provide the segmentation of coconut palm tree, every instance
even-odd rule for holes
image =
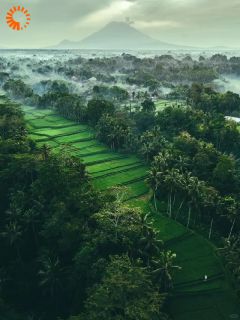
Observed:
[[[161,290],[167,291],[173,287],[173,283],[172,272],[175,270],[179,270],[182,268],[174,264],[174,260],[176,259],[176,254],[171,252],[172,251],[161,251],[160,255],[158,257],[151,261],[151,265],[153,269],[152,274],[155,280],[160,286]]]
[[[147,179],[145,180],[153,191],[154,204],[156,213],[158,211],[157,206],[157,200],[156,202],[157,197],[157,193],[158,193],[161,186],[164,182],[165,173],[168,168],[168,165],[169,153],[167,152],[163,153],[159,153],[159,155],[154,158],[154,162],[153,163]]]
[[[16,250],[18,258],[22,265],[23,262],[20,251],[20,246],[19,246],[21,238],[22,238],[22,229],[20,225],[15,221],[10,221],[5,227],[5,229],[3,233],[2,231],[2,236],[9,242],[10,246],[14,247]]]
[[[44,161],[48,160],[50,153],[50,148],[47,144],[43,144],[40,149],[41,154]]]
[[[157,193],[161,184],[163,181],[164,177],[162,173],[158,171],[156,167],[152,167],[152,168],[149,172],[149,174],[147,180],[146,180],[149,185],[153,191],[153,195],[155,211],[157,212],[158,211],[157,204]]]
[[[150,262],[150,257],[154,255],[158,255],[162,249],[163,243],[162,241],[158,239],[156,232],[156,231],[151,228],[148,228],[145,232],[143,236],[140,240],[140,245],[141,249],[139,251],[140,253],[146,261],[148,266],[149,266]]]
[[[188,205],[188,211],[187,228],[189,228],[191,219],[192,209],[195,209],[197,212],[199,208],[200,186],[202,182],[199,181],[197,177],[192,176],[191,172],[188,172],[186,175],[186,179],[187,183],[186,186],[186,190]]]
[[[152,223],[153,225],[152,221],[149,221],[150,214],[149,213],[147,214],[141,214],[140,218],[140,222],[142,227],[141,227],[143,234],[144,234],[149,231],[152,227]]]
[[[176,196],[176,194],[180,194],[181,190],[183,186],[182,175],[178,169],[167,170],[164,180],[164,185],[166,190],[168,190],[168,207],[167,211],[169,215],[169,217],[172,217],[172,210],[175,204]]]
[[[230,239],[233,233],[234,229],[236,223],[239,218],[239,206],[236,200],[236,199],[231,196],[227,196],[222,199],[222,209],[223,213],[227,218],[229,221],[231,225],[228,235],[228,239]]]
[[[59,258],[55,257],[51,257],[47,256],[45,257],[44,257],[40,260],[41,264],[41,268],[38,273],[40,278],[40,280],[39,284],[44,290],[45,294],[50,294],[50,298],[51,298],[54,304],[56,313],[57,313],[57,307],[59,293],[61,292],[62,288],[62,282],[64,271],[60,264]]]

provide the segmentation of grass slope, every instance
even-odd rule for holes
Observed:
[[[160,238],[164,240],[167,248],[177,253],[177,264],[183,268],[174,276],[175,282],[168,308],[173,320],[221,320],[230,319],[232,314],[240,314],[240,308],[219,258],[213,245],[205,239],[184,227],[184,226],[160,213],[155,213],[149,200],[149,190],[144,181],[148,168],[134,155],[124,155],[111,151],[96,140],[92,131],[86,125],[79,125],[56,115],[50,110],[35,110],[29,107],[23,107],[31,137],[40,144],[47,143],[58,152],[62,149],[80,157],[86,165],[95,186],[102,190],[117,185],[125,185],[128,189],[126,200],[132,206],[141,207],[144,212],[151,212],[155,227],[159,230]],[[204,282],[204,275],[208,275],[209,280]],[[163,101],[158,107],[166,107]],[[164,212],[164,208],[160,211]]]

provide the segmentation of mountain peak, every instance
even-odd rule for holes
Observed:
[[[110,22],[104,27],[109,26],[111,27],[116,26],[131,26],[127,23],[122,21],[112,21]]]
[[[135,28],[129,24],[125,22],[117,21],[112,21],[103,27],[103,28],[87,37],[79,42],[73,42],[69,43],[65,41],[58,46],[58,48],[70,48],[108,50],[136,50],[161,49],[172,48],[176,46],[164,43],[154,39],[140,31]]]
[[[134,28],[129,24],[125,22],[117,21],[111,21],[113,22],[109,22],[107,25],[106,24],[104,28],[119,28],[132,29],[137,30]]]
[[[145,48],[154,41],[152,38],[139,31],[130,25],[124,22],[113,21],[104,26],[102,29],[91,35],[83,40],[82,41],[82,45],[89,47],[93,49],[100,49],[98,48],[105,49],[134,49]]]
[[[153,39],[125,22],[112,21],[103,27],[100,31],[95,33],[95,34],[100,35],[104,35],[104,34],[113,36],[113,38],[119,37],[123,37],[126,40],[130,38],[132,42],[133,41],[137,41],[140,40],[141,42],[144,41],[153,41]],[[118,41],[120,40],[119,38]]]

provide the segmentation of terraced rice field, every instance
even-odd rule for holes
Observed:
[[[80,158],[87,166],[87,171],[91,174],[94,185],[101,190],[103,190],[117,185],[128,186],[127,199],[137,197],[145,194],[149,191],[144,182],[148,169],[135,155],[123,155],[112,151],[107,147],[96,140],[94,136],[94,132],[86,125],[77,124],[73,122],[60,117],[50,110],[37,110],[30,107],[23,107],[25,113],[27,122],[27,126],[30,133],[30,137],[40,145],[46,144],[53,148],[54,152],[58,152],[62,150]]]
[[[176,263],[183,268],[174,277],[174,287],[169,305],[169,312],[174,320],[223,320],[231,319],[231,315],[240,314],[240,308],[220,260],[216,253],[215,247],[205,239],[176,222],[159,213],[154,213],[149,200],[149,190],[144,181],[148,168],[135,156],[110,151],[107,147],[96,140],[93,131],[87,126],[74,123],[55,114],[50,110],[40,110],[29,107],[22,107],[25,113],[30,135],[39,145],[47,143],[57,152],[62,149],[74,155],[79,156],[85,164],[95,186],[101,190],[114,186],[122,185],[128,188],[126,199],[131,206],[141,207],[144,212],[151,212],[154,223],[160,234],[160,238],[164,240],[167,247],[178,255]],[[203,280],[205,275],[209,276],[207,281]]]
[[[161,99],[155,102],[156,107],[156,111],[161,111],[168,107],[175,106],[175,105],[180,106],[184,106],[186,105],[185,102],[181,101],[173,100],[169,100]]]

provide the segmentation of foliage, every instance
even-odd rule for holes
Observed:
[[[153,284],[153,258],[165,271],[165,266],[160,254],[164,255],[163,243],[159,240],[158,234],[138,210],[123,205],[120,191],[109,191],[104,194],[98,193],[91,185],[84,166],[77,158],[69,156],[64,153],[54,154],[47,145],[37,148],[27,137],[22,113],[17,105],[5,100],[0,106],[0,119],[2,123],[0,157],[0,204],[1,220],[0,224],[1,256],[0,268],[2,309],[8,318],[21,317],[25,319],[31,316],[46,319],[67,318],[73,314],[81,314],[85,305],[85,312],[93,319],[107,312],[106,317],[111,317],[113,312],[129,319],[145,319],[161,315],[166,293],[170,287],[172,269],[170,265],[158,280],[157,285]],[[107,288],[112,283],[111,291],[112,303],[108,298]],[[117,299],[122,297],[122,309],[118,312]],[[119,279],[119,284],[115,286],[114,279]],[[96,307],[93,311],[90,307],[93,303]],[[109,311],[105,310],[109,302]],[[151,307],[146,310],[146,304]],[[124,302],[129,295],[128,302]],[[8,307],[14,308],[15,312]]]
[[[163,320],[168,318],[161,311],[164,301],[164,296],[159,293],[157,288],[153,286],[150,275],[146,269],[142,267],[140,261],[135,262],[135,264],[126,256],[116,256],[111,258],[111,262],[107,265],[105,275],[100,284],[96,285],[90,292],[85,308],[86,310],[84,314],[70,319],[86,319],[93,320],[102,319],[137,320],[159,319]]]

